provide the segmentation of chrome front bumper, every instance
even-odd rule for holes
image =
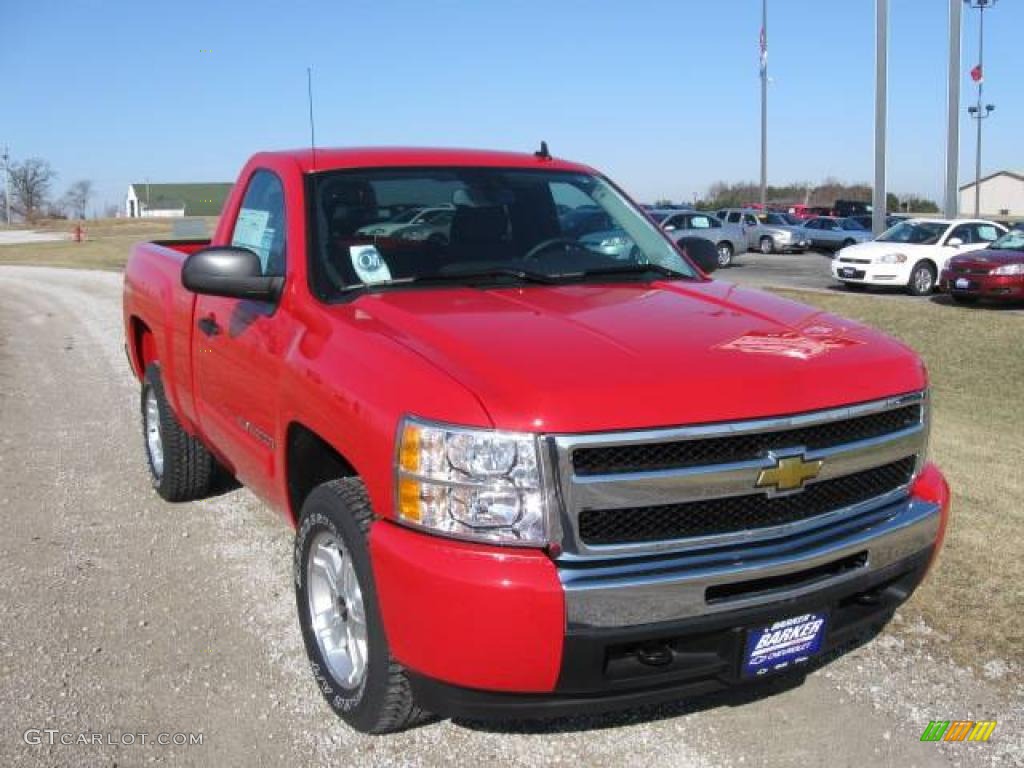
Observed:
[[[940,527],[940,505],[907,496],[877,509],[793,536],[724,548],[630,559],[570,561],[559,564],[559,575],[564,588],[569,629],[622,627],[670,621],[759,606],[803,596],[868,575],[921,552],[935,543]]]

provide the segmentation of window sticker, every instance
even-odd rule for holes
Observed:
[[[268,227],[269,212],[264,210],[242,208],[237,218],[231,245],[248,248],[258,255],[264,272],[266,271],[271,246],[275,232],[273,228]]]
[[[389,268],[376,247],[372,245],[349,246],[351,262],[354,270],[361,281],[366,284],[370,284],[391,281],[391,274]]]

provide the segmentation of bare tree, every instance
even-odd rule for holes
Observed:
[[[72,218],[84,219],[86,214],[86,209],[89,201],[93,194],[93,181],[86,179],[76,181],[69,187],[64,196],[62,202],[64,207]]]
[[[43,210],[49,196],[51,184],[57,175],[48,162],[40,158],[30,158],[20,163],[15,163],[10,166],[10,176],[12,209],[29,222],[35,221]]]

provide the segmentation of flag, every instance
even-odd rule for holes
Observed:
[[[983,76],[982,67],[980,64],[973,67],[970,71],[970,75],[973,81],[977,83],[983,83]]]
[[[762,73],[766,70],[767,62],[767,50],[766,31],[763,25],[760,30],[759,47],[760,57],[760,68]]]

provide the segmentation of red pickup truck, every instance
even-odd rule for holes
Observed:
[[[142,426],[153,485],[170,502],[203,497],[221,472],[229,473],[283,513],[296,532],[294,575],[299,622],[315,678],[331,706],[354,728],[374,733],[401,729],[428,713],[479,718],[578,713],[676,699],[783,675],[796,677],[881,627],[922,580],[942,543],[950,497],[943,475],[926,459],[929,407],[926,369],[910,348],[866,327],[797,303],[707,278],[715,259],[673,244],[615,184],[589,167],[538,154],[418,149],[316,150],[257,154],[242,171],[211,242],[140,243],[127,266],[123,291],[126,350],[141,385]],[[580,210],[603,210],[612,226],[577,238],[562,225]]]

